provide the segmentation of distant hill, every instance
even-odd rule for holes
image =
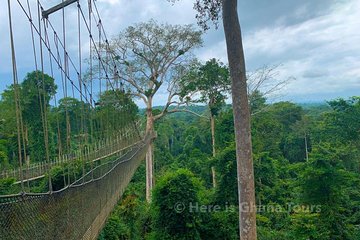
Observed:
[[[307,102],[303,103],[295,103],[300,106],[304,109],[305,113],[311,116],[318,116],[323,113],[328,111],[331,110],[330,106],[325,102]],[[196,116],[190,113],[182,112],[179,112],[175,113],[169,114],[165,117],[171,118],[175,118],[184,121],[191,122],[196,118]],[[205,105],[193,105],[189,106],[183,107],[180,108],[185,108],[191,111],[201,115],[206,114],[208,111],[208,107]],[[165,106],[156,106],[154,107],[153,107],[155,114],[158,110],[159,113],[163,108]],[[139,108],[139,115],[144,116],[145,114],[146,109],[145,108],[141,108],[140,110]],[[230,104],[226,104],[223,109],[223,110],[227,110],[231,108],[233,106]],[[174,107],[169,107],[169,110],[176,108]]]

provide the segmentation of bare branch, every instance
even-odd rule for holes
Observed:
[[[282,89],[294,78],[290,77],[284,80],[278,78],[279,73],[277,69],[282,65],[273,65],[271,66],[264,66],[254,71],[247,73],[248,91],[248,95],[251,96],[255,92],[261,92],[261,95],[267,98],[275,93],[280,91]]]
[[[207,116],[199,114],[188,109],[173,109],[167,112],[169,113],[184,112],[190,113],[196,116],[208,119],[208,120],[211,119]]]
[[[138,97],[142,99],[147,106],[148,102],[145,96],[139,93],[130,92],[129,94],[133,96]]]
[[[184,112],[192,114],[199,117],[204,118],[208,120],[210,120],[210,118],[208,116],[199,114],[195,112],[185,108],[174,108],[176,109],[167,110],[166,113],[171,114],[171,113]],[[163,112],[159,114],[154,117],[154,121],[158,120],[164,116],[165,116],[165,113]]]

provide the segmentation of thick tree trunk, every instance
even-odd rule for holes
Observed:
[[[149,145],[146,155],[146,199],[149,203],[151,200],[151,192],[153,188],[154,184],[154,158],[153,160],[154,152],[153,143],[152,141]],[[147,107],[147,113],[146,111],[147,116],[146,131],[146,133],[153,134],[154,132],[154,118],[152,112],[151,98],[150,100],[149,98],[149,103]]]
[[[215,118],[211,113],[210,117],[211,129],[212,145],[212,155],[214,158],[216,154],[215,145]],[[216,174],[215,167],[211,167],[212,175],[212,180],[213,186],[215,189],[216,185]]]
[[[236,147],[238,183],[239,205],[239,218],[240,240],[254,240],[257,238],[256,231],[256,218],[255,195],[252,150],[250,123],[250,116],[247,91],[245,64],[240,25],[237,12],[237,0],[223,0],[223,23],[225,34],[230,72],[232,83],[232,99],[234,119]]]
[[[154,184],[154,180],[153,171],[154,170],[153,163],[153,143],[150,143],[146,154],[146,199],[149,203],[151,200],[151,192],[153,188]]]

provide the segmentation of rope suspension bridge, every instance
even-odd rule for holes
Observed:
[[[16,120],[16,148],[13,158],[17,160],[16,168],[3,170],[0,174],[0,179],[12,179],[12,189],[16,190],[0,197],[0,239],[96,239],[112,210],[118,201],[144,157],[153,134],[143,132],[141,121],[136,114],[131,114],[127,92],[118,75],[116,57],[112,53],[95,0],[82,1],[78,0],[64,0],[54,6],[44,6],[41,1],[17,0],[7,0],[13,78],[14,116]],[[32,54],[34,71],[26,76],[22,84],[19,81],[17,48],[19,40],[15,38],[16,23],[12,15],[15,6],[27,20],[29,25],[29,42],[25,45]],[[40,120],[38,127],[31,126],[30,115]],[[24,95],[32,91],[37,96],[30,101]],[[37,133],[35,142],[29,132]],[[34,149],[44,149],[38,154],[34,154]],[[56,80],[61,87],[57,93]],[[76,19],[69,24],[68,18]],[[31,90],[30,85],[36,88]]]

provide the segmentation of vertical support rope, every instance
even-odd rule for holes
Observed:
[[[65,173],[65,167],[64,170],[64,186],[66,186],[65,182],[69,187],[70,183],[70,170],[69,163],[67,160],[66,162],[67,158],[64,153],[67,153],[69,149],[68,140],[68,111],[67,104],[65,104],[65,127],[66,131],[65,136],[65,148],[66,152],[62,150],[62,141],[60,133],[60,128],[58,124],[58,132],[59,144],[60,142],[59,148],[61,149],[61,153],[60,155],[64,163],[65,161],[67,165],[67,173]],[[56,60],[58,63],[59,67],[62,67],[62,63],[60,55],[59,46],[59,38],[56,32],[54,30],[54,43],[56,50]],[[66,81],[63,70],[62,72],[61,70],[61,79],[63,94],[63,96],[66,100],[67,96],[67,91],[65,87],[65,83]],[[67,175],[67,183],[65,180],[65,175]]]
[[[46,157],[46,161],[48,165],[47,167],[48,179],[49,191],[51,194],[52,190],[52,185],[51,176],[50,172],[51,168],[49,148],[49,138],[48,131],[47,110],[47,105],[45,93],[46,93],[45,85],[46,85],[44,69],[43,48],[41,38],[40,39],[40,60],[41,64],[42,86],[42,95],[40,88],[39,91],[40,105],[40,109],[42,109],[42,115],[44,134],[45,151]],[[39,27],[40,37],[42,36],[41,25],[40,9],[41,7],[39,1],[38,2],[38,17]],[[45,18],[44,20],[44,27],[45,25]]]
[[[16,62],[15,48],[14,44],[13,33],[12,23],[11,8],[10,0],[8,0],[8,14],[9,24],[10,36],[11,52],[12,58],[13,78],[14,90],[15,100],[16,116],[17,128],[18,150],[18,155],[20,171],[21,188],[23,193],[24,193],[24,183],[23,179],[22,162],[21,136],[20,129],[21,129],[20,116],[21,115],[19,98],[18,85],[18,80]]]
[[[89,51],[90,50],[89,55],[90,53],[90,70],[89,68],[90,76],[90,99],[91,105],[93,102],[93,85],[92,66],[92,56],[91,41],[90,39]],[[91,144],[94,144],[95,143],[94,138],[94,123],[92,114],[90,110],[90,108],[87,108],[89,112],[89,118],[90,132],[90,138]],[[89,25],[91,30],[92,25],[91,20],[91,13],[92,9],[91,4],[91,0],[88,0],[88,9]],[[90,157],[91,176],[92,181],[94,178],[94,172],[93,174],[94,165],[92,160]],[[80,20],[80,5],[78,5],[78,6],[79,22]],[[91,31],[90,34],[91,36]]]
[[[101,67],[101,60],[99,55],[98,58],[98,72],[99,88],[99,92],[100,99],[101,101],[102,91],[102,84]],[[99,128],[101,132],[105,132],[104,125],[104,121],[102,113],[100,116],[99,123],[100,124]],[[101,48],[101,35],[100,26],[98,23],[97,27],[99,28],[98,35],[98,41],[99,51]],[[89,10],[89,23],[91,23],[91,13]],[[105,134],[105,133],[99,136],[101,137],[102,138],[103,138]],[[89,0],[89,4],[91,5],[91,0]],[[90,31],[92,30],[90,24]],[[99,103],[102,104],[102,102]]]
[[[55,80],[54,76],[52,60],[51,53],[51,46],[49,38],[47,29],[48,27],[48,19],[44,19],[44,23],[45,39],[46,42],[48,47],[49,57],[51,73],[51,77]],[[56,114],[57,132],[58,150],[58,157],[59,162],[62,156],[62,147],[61,138],[60,123],[58,114]],[[65,187],[66,185],[66,176],[65,170],[63,167],[63,183]],[[54,96],[54,100],[55,108],[57,108],[58,107],[56,93]],[[46,25],[45,23],[46,21]]]
[[[67,89],[68,69],[67,61],[66,42],[66,35],[65,30],[66,26],[65,19],[65,10],[63,7],[62,12],[62,23],[63,43],[63,50],[64,50],[63,54],[64,58],[63,62],[64,66],[64,72],[65,76],[64,81],[64,95],[67,99],[68,95],[67,94]],[[69,154],[71,149],[71,126],[67,103],[66,105],[65,103],[66,131],[66,136],[67,154]],[[70,185],[71,179],[71,162],[67,160],[68,164],[68,186]],[[61,1],[64,2],[64,0]]]
[[[27,161],[26,162],[27,158],[26,146],[27,136],[25,136],[24,126],[22,114],[20,100],[20,93],[18,91],[18,99],[19,105],[18,103],[19,109],[20,126],[21,138],[22,136],[23,150],[23,160],[25,160],[26,167],[27,171],[27,175],[29,172],[28,166],[29,168]],[[30,185],[29,181],[27,181],[27,185],[29,190],[30,190]],[[14,55],[15,57],[15,53],[14,51]],[[17,86],[19,87],[18,83]]]
[[[78,43],[79,51],[78,49],[79,67],[79,72],[77,73],[78,77],[80,93],[81,112],[80,115],[80,135],[83,135],[80,139],[80,157],[82,161],[82,177],[84,183],[85,167],[85,154],[86,153],[82,154],[84,150],[84,146],[86,146],[86,136],[84,126],[84,107],[82,95],[82,83],[81,79],[82,75],[81,52],[81,34],[80,13],[80,7],[79,9],[80,4],[78,0],[77,2],[77,6],[78,6],[77,12],[78,16],[77,15],[78,33]]]

